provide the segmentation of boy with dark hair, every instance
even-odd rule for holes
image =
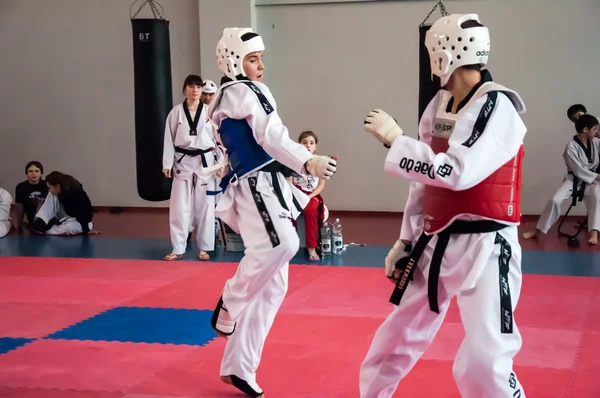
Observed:
[[[574,123],[575,123],[578,118],[583,114],[587,114],[587,110],[584,105],[580,104],[576,104],[571,106],[570,106],[567,111],[567,115],[570,120]]]
[[[23,228],[23,219],[25,215],[28,222],[32,224],[36,213],[43,203],[48,193],[48,188],[46,182],[43,178],[44,167],[39,161],[29,161],[25,168],[27,180],[20,183],[16,186],[15,193],[15,204],[16,216],[15,225],[20,232]]]
[[[560,187],[548,202],[539,219],[535,230],[523,232],[523,239],[535,238],[541,232],[545,234],[559,218],[561,213],[561,204],[572,196],[575,178],[577,178],[577,190],[584,189],[584,200],[588,213],[589,244],[598,244],[598,231],[600,227],[600,211],[599,207],[600,193],[600,187],[598,183],[600,176],[597,172],[600,162],[600,138],[595,137],[598,133],[598,120],[594,116],[587,114],[580,114],[575,121],[575,128],[577,133],[567,145],[563,153],[563,158],[567,167],[567,172]]]

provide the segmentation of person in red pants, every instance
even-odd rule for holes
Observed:
[[[320,258],[316,251],[318,244],[317,240],[319,229],[322,225],[324,220],[324,201],[320,194],[323,190],[325,186],[325,180],[309,175],[304,175],[301,177],[292,177],[292,181],[294,185],[308,195],[310,201],[304,209],[303,214],[305,222],[305,239],[309,257],[309,261],[319,261]],[[304,131],[299,135],[298,142],[307,148],[313,155],[317,148],[318,140],[317,135],[311,131]]]

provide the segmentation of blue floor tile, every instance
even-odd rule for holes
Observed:
[[[20,338],[0,337],[0,354],[4,354],[10,351],[20,347],[34,340],[35,339]]]
[[[172,250],[169,240],[149,239],[127,239],[92,237],[73,237],[69,238],[45,236],[8,236],[0,240],[0,256],[31,256],[120,259],[159,260]],[[600,277],[600,252],[531,251],[523,250],[523,273],[555,275],[587,276]],[[349,266],[382,268],[390,246],[349,246],[342,256],[334,256],[310,264],[328,266]],[[243,257],[243,252],[226,252],[222,246],[211,254],[211,261],[228,262],[237,262]],[[197,261],[198,249],[192,244],[188,247],[184,261]],[[290,263],[295,264],[309,264],[305,249],[300,251]]]
[[[130,307],[118,307],[107,311],[48,336],[45,338],[52,339],[110,341],[140,343],[180,344],[201,346],[208,343],[217,336],[210,324],[211,317],[213,312],[208,310],[198,310]]]

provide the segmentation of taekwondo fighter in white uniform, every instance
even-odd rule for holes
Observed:
[[[185,80],[183,90],[187,98],[183,102],[172,109],[167,118],[165,130],[163,156],[163,172],[167,178],[174,177],[170,200],[170,232],[173,251],[163,259],[170,261],[183,258],[186,249],[188,235],[192,229],[190,224],[195,223],[197,244],[200,251],[199,260],[210,260],[209,251],[214,251],[215,241],[215,196],[216,191],[213,166],[225,157],[217,147],[211,125],[207,118],[207,107],[199,100],[203,83],[198,75],[190,75]]]
[[[225,75],[208,111],[209,118],[215,124],[217,137],[225,149],[230,169],[220,184],[224,191],[217,207],[217,215],[243,238],[246,250],[235,275],[226,282],[222,295],[215,310],[211,324],[220,336],[228,338],[220,370],[222,381],[233,385],[250,397],[264,397],[263,391],[256,382],[256,372],[266,337],[287,291],[289,262],[299,250],[299,238],[291,220],[297,217],[308,201],[308,197],[289,182],[287,178],[295,174],[310,174],[328,181],[336,170],[336,161],[331,157],[313,155],[302,145],[291,139],[277,112],[276,103],[268,87],[262,83],[264,68],[262,61],[264,45],[261,37],[249,28],[226,28],[217,46],[216,55],[219,68]]]
[[[205,80],[200,99],[206,106],[209,106],[212,99],[217,90],[217,86],[216,85],[213,81],[209,80]]]
[[[547,204],[539,219],[535,230],[525,232],[522,236],[526,239],[536,237],[539,232],[546,234],[559,218],[561,213],[561,203],[572,196],[575,183],[577,192],[583,190],[583,200],[588,212],[589,244],[598,244],[598,231],[600,227],[600,189],[598,169],[600,164],[600,139],[596,137],[598,130],[598,120],[593,115],[583,114],[575,122],[577,134],[567,145],[563,153],[563,158],[567,167],[567,172],[561,185]]]
[[[0,187],[0,238],[6,236],[12,227],[12,221],[10,217],[10,208],[13,200],[11,194],[6,190]]]
[[[411,180],[409,197],[405,209],[400,236],[385,260],[386,275],[396,283],[390,301],[396,305],[376,333],[360,370],[360,397],[365,398],[389,398],[432,342],[442,323],[452,298],[456,296],[466,334],[454,363],[453,375],[463,398],[526,397],[513,367],[513,358],[520,349],[522,341],[513,317],[521,287],[521,250],[518,240],[517,226],[520,218],[520,194],[523,145],[526,128],[519,115],[526,109],[518,94],[494,82],[489,72],[479,68],[487,64],[490,46],[489,30],[482,26],[476,14],[446,16],[436,21],[427,33],[425,42],[431,61],[432,72],[440,78],[442,88],[428,105],[419,124],[419,140],[406,136],[391,116],[379,109],[368,113],[364,128],[390,148],[384,167],[387,173]]]

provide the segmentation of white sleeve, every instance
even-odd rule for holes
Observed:
[[[164,140],[163,149],[163,169],[170,169],[173,167],[175,151],[174,148],[174,142],[177,125],[175,107],[169,114],[166,121],[165,126]]]
[[[255,140],[269,155],[277,161],[295,171],[301,174],[304,165],[313,155],[302,145],[292,140],[286,127],[282,122],[277,112],[275,102],[268,88],[263,83],[253,82],[254,86],[259,88],[260,93],[256,92],[243,82],[229,86],[223,90],[221,101],[218,108],[212,116],[218,123],[226,117],[237,119],[246,119],[253,132]]]
[[[576,144],[572,141],[567,144],[567,145],[563,154],[563,158],[569,170],[578,178],[588,184],[593,183],[598,174],[593,171],[589,170],[580,163],[578,159],[577,152]],[[593,143],[590,139],[589,145],[593,145]]]
[[[13,201],[13,199],[11,195],[7,190],[0,188],[0,206],[5,207],[10,213],[10,207]]]
[[[428,185],[432,185],[457,191],[469,189],[481,182],[517,155],[526,133],[526,128],[510,100],[502,93],[491,93],[478,99],[473,111],[478,114],[483,106],[489,106],[488,96],[491,102],[496,97],[496,102],[488,121],[482,132],[475,128],[476,122],[458,121],[450,137],[448,152],[435,154],[428,144],[406,136],[400,136],[394,142],[386,158],[385,169],[387,173],[399,176]]]
[[[400,239],[412,242],[417,238],[414,233],[411,222],[411,219],[415,216],[422,216],[422,201],[424,185],[414,181],[410,183],[409,194],[403,215],[401,228]]]

